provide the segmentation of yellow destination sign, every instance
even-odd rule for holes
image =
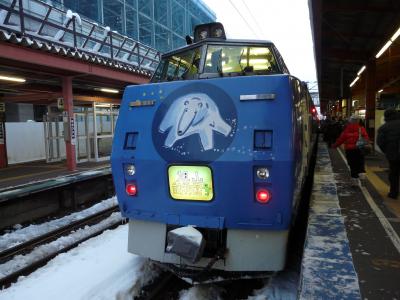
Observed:
[[[169,181],[169,185],[170,193],[173,198],[177,200],[187,200],[208,201],[212,200],[213,196],[212,174],[210,168],[205,166],[170,166],[168,170]]]

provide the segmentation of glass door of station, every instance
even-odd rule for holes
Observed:
[[[87,162],[87,161],[91,160],[91,156],[90,133],[90,129],[89,122],[90,116],[89,109],[85,107],[81,107],[82,112],[75,112],[74,115],[76,135],[76,159],[77,163]]]
[[[114,135],[115,126],[118,115],[119,105],[104,103],[92,103],[92,107],[74,107],[74,115],[76,130],[76,148],[77,162],[96,161],[96,162],[109,160],[111,153],[112,140]]]
[[[76,158],[77,163],[81,163],[91,161],[105,161],[109,160],[111,153],[112,140],[114,135],[115,126],[118,115],[119,105],[106,103],[93,103],[89,106],[74,106],[74,122],[76,138],[75,140]],[[46,163],[55,162],[66,158],[63,120],[61,112],[49,106],[48,112],[44,117],[45,145],[46,151]]]
[[[63,129],[62,114],[58,112],[52,111],[52,107],[49,107],[47,114],[43,116],[43,117],[45,144],[46,162],[48,163],[60,161],[65,158],[65,145]]]

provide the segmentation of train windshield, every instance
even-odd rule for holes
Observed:
[[[155,72],[151,81],[156,82],[197,79],[200,78],[211,78],[227,76],[262,75],[277,73],[281,73],[271,47],[267,46],[237,45],[215,45],[209,44],[206,49],[206,55],[205,59],[201,59],[202,51],[202,46],[164,57]]]
[[[197,76],[199,72],[199,68],[201,53],[201,46],[184,52],[175,54],[169,57],[163,59],[160,63],[152,79],[152,82],[183,80],[193,79]]]
[[[279,69],[271,49],[266,46],[247,46],[209,45],[207,49],[207,55],[203,73],[216,73],[222,76],[226,74],[232,75],[263,74],[278,73]]]

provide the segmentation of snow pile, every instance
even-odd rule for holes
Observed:
[[[128,225],[121,225],[117,229],[105,232],[99,236],[85,242],[68,252],[59,255],[42,268],[13,284],[10,288],[0,291],[0,300],[19,300],[23,299],[38,300],[47,299],[70,300],[125,299],[132,299],[139,288],[156,277],[158,273],[147,260],[127,252],[127,245]]]
[[[82,21],[80,15],[78,13],[74,13],[70,10],[68,8],[66,15],[66,20],[64,26],[65,26],[68,21],[74,17],[75,17],[75,19],[81,27],[82,25]]]
[[[4,277],[9,275],[14,272],[27,266],[43,258],[71,245],[76,242],[117,222],[122,219],[120,212],[114,213],[111,216],[97,224],[80,229],[67,236],[64,236],[54,241],[47,244],[42,245],[36,248],[28,254],[24,255],[18,255],[11,260],[1,265],[0,266],[0,277]]]
[[[298,291],[297,292],[298,282],[298,275],[293,272],[281,272],[271,278],[267,285],[261,289],[254,292],[254,296],[248,297],[248,300],[296,300]]]
[[[187,290],[180,291],[179,300],[195,300],[193,299],[200,300],[223,300],[220,296],[221,290],[218,288],[214,286],[203,285],[201,286],[195,286]]]
[[[15,227],[16,231],[9,233],[0,236],[0,251],[7,249],[32,239],[48,232],[58,229],[71,223],[85,218],[96,213],[111,207],[117,204],[117,199],[115,196],[96,204],[89,208],[79,212],[73,213],[65,217],[41,224],[37,225],[30,225],[22,229],[18,229],[19,226]]]

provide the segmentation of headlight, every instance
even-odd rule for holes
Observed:
[[[267,179],[269,176],[269,170],[267,168],[263,167],[264,168],[258,168],[256,173],[258,178],[261,179]]]
[[[133,164],[129,164],[125,166],[126,173],[130,176],[133,176],[135,174],[136,170],[134,165]]]

